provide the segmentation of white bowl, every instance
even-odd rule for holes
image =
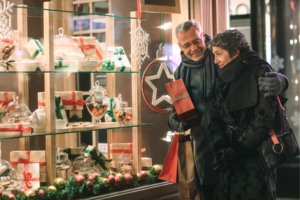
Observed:
[[[36,70],[39,66],[42,63],[38,61],[32,61],[26,62],[26,61],[24,62],[20,61],[17,61],[9,63],[13,66],[16,71],[36,71]]]
[[[80,60],[78,66],[78,70],[81,71],[95,71],[97,69],[98,65],[98,61],[96,60]]]

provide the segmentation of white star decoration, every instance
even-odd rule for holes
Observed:
[[[12,28],[11,20],[12,16],[11,13],[13,12],[12,8],[14,4],[15,3],[10,4],[10,2],[5,0],[1,0],[3,3],[0,4],[1,9],[0,10],[0,26],[2,29],[2,31],[0,31],[0,35],[4,36],[11,32],[14,32]],[[2,32],[3,31],[5,32]]]
[[[274,70],[274,71],[278,72],[279,70],[284,68],[284,59],[280,57],[277,55],[275,57],[271,59],[271,65]]]
[[[141,68],[141,66],[146,57],[149,58],[150,58],[148,54],[148,44],[149,34],[144,31],[141,26],[141,20],[139,19],[138,21],[139,25],[137,29],[135,31],[131,32],[130,31],[131,37],[131,42],[133,47],[132,52],[130,56],[133,56],[136,60],[138,63],[140,70]]]
[[[170,73],[166,64],[165,63],[161,63],[160,67],[157,74],[152,76],[149,76],[145,78],[145,82],[151,87],[153,91],[152,96],[152,104],[155,106],[162,102],[162,101],[166,101],[171,104],[173,104],[172,103],[171,99],[169,95],[163,95],[159,98],[157,100],[157,89],[151,81],[152,80],[160,79],[163,71],[165,71],[166,74],[168,79],[172,79],[174,82],[174,76],[170,74]]]
[[[295,127],[299,127],[300,125],[300,112],[296,111],[294,111],[293,115],[290,117],[292,118],[290,118],[293,123],[293,124]]]

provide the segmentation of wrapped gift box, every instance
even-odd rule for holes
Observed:
[[[103,58],[104,52],[104,51],[100,44],[98,40],[96,40],[96,54],[95,58],[98,62],[98,66],[97,71],[101,71],[102,66],[101,62]]]
[[[118,99],[117,97],[110,97],[112,98],[107,98],[103,100],[103,104],[107,104],[108,105],[107,110],[105,116],[105,122],[115,122],[117,121],[115,120],[112,121],[113,111],[114,110],[113,103],[116,103]]]
[[[79,61],[77,60],[55,60],[54,62],[55,66],[55,70],[58,71],[78,71],[78,69]]]
[[[59,178],[59,177],[65,179],[63,180],[68,180],[69,177],[72,176],[72,168],[71,170],[70,166],[62,164],[63,165],[57,165],[56,168],[56,177]]]
[[[13,101],[13,97],[15,94],[15,92],[7,92],[1,91],[0,94],[0,117],[1,115],[1,114],[7,112],[7,107],[9,103]]]
[[[122,154],[131,154],[131,158],[133,156],[132,152],[133,148],[132,149],[133,144],[131,143],[114,143],[110,144],[110,158],[112,158],[114,160],[120,160],[122,158]]]
[[[0,138],[13,137],[18,137],[27,135],[31,134],[31,127],[30,123],[24,123],[26,122],[22,123],[0,124]]]
[[[94,58],[94,56],[96,53],[96,41],[95,37],[72,37],[77,44],[78,46],[81,50],[85,56],[85,58]]]
[[[132,124],[132,119],[131,121],[132,117],[132,111],[133,113],[132,107],[125,107],[124,109],[127,113],[126,117],[126,121],[125,124],[130,125],[128,124]]]
[[[113,61],[114,59],[115,67],[116,71],[120,71],[122,72],[127,71],[131,71],[131,65],[123,48],[124,47],[108,47],[107,50],[112,51],[114,52]]]
[[[42,186],[46,186],[46,158],[45,151],[14,151],[10,152],[10,163],[16,171],[17,169],[18,171],[18,164],[23,164],[27,161],[25,160],[29,161],[29,164],[36,163],[39,165],[39,170],[40,176],[39,174],[41,185]]]
[[[25,45],[25,47],[31,56],[33,60],[44,62],[44,48],[39,41],[40,40],[36,40],[32,39]]]
[[[165,84],[166,87],[170,97],[171,97],[174,106],[177,114],[181,122],[186,121],[192,121],[196,123],[197,125],[200,121],[197,112],[193,104],[188,92],[182,79],[178,79],[178,80]]]
[[[40,188],[40,167],[38,163],[21,163],[19,164],[18,165],[18,175],[20,178],[21,176],[24,183],[24,191],[31,190],[35,190],[39,188]]]
[[[153,166],[152,163],[152,158],[144,157],[140,158],[142,159],[142,170],[149,171],[152,167]]]
[[[74,110],[76,111],[71,110],[67,110],[66,112],[68,121],[71,122],[81,122],[82,120],[82,111],[80,110]]]
[[[75,159],[75,158],[79,157],[84,150],[84,147],[75,147],[73,148],[63,148],[59,149],[59,152],[64,152],[68,154],[68,158],[73,162]]]
[[[92,159],[94,161],[95,165],[100,171],[109,170],[111,166],[111,161],[113,160],[109,160],[94,146],[90,145],[85,149],[84,153],[84,157],[85,156]]]
[[[62,119],[66,121],[66,124],[68,124],[68,121],[67,114],[62,103],[62,98],[58,95],[56,93],[55,98],[55,107],[56,115],[56,119]],[[38,92],[38,109],[45,109],[45,93],[43,92]]]
[[[62,104],[63,104],[65,110],[78,110],[82,111],[83,109],[84,104],[85,106],[85,102],[83,99],[83,92],[81,91],[64,91],[60,92],[61,91],[55,93],[55,94],[60,96],[62,100]]]

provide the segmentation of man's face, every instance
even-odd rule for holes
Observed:
[[[180,48],[188,58],[194,61],[199,61],[203,57],[205,50],[206,52],[205,37],[202,31],[197,30],[194,26],[187,31],[183,32],[180,32],[177,34],[178,44]]]

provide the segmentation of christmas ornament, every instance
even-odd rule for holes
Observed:
[[[45,195],[45,191],[44,190],[40,190],[39,189],[38,194],[41,194],[43,197]]]
[[[15,195],[13,194],[9,194],[8,197],[10,199],[15,199]]]
[[[300,112],[296,111],[295,110],[293,114],[290,118],[292,122],[295,127],[300,127]]]
[[[124,176],[120,173],[118,173],[114,176],[121,178]]]
[[[0,32],[0,36],[1,34],[4,38],[4,36],[11,32],[14,32],[12,28],[12,22],[11,24],[12,14],[13,10],[12,10],[14,3],[10,4],[10,2],[5,0],[2,0],[3,3],[0,4],[1,11],[0,14],[1,27],[4,31],[5,32]]]
[[[127,185],[131,184],[133,179],[131,175],[132,174],[124,174],[124,178],[126,179],[126,183]]]
[[[30,190],[28,190],[24,192],[24,195],[30,200],[31,200],[35,199],[36,195],[34,191]]]
[[[133,56],[138,63],[140,70],[142,65],[145,58],[150,58],[148,54],[148,46],[149,34],[145,32],[141,26],[141,14],[139,0],[137,5],[138,9],[138,24],[139,24],[136,30],[132,32],[130,32],[131,36],[132,52],[130,56]]]
[[[142,177],[140,173],[135,174],[137,175],[137,177],[138,181],[142,180]]]
[[[58,188],[62,188],[61,189],[65,187],[65,180],[62,178],[57,178],[53,181],[60,187]]]
[[[142,179],[146,179],[147,175],[147,172],[145,171],[140,171],[139,174],[140,174]]]
[[[54,186],[52,185],[47,188],[50,190],[57,191],[57,188]]]
[[[171,65],[175,67],[177,64],[173,62],[168,54],[164,52],[162,45],[161,43],[157,52],[157,58],[147,66],[143,75],[142,80],[142,92],[144,99],[150,108],[157,112],[164,113],[166,113],[172,110],[167,109],[171,107],[169,106],[165,109],[163,109],[156,107],[159,104],[164,101],[169,102],[167,103],[172,104],[172,101],[168,94],[164,95],[160,96],[162,97],[157,98],[157,87],[151,81],[160,79],[163,72],[165,73],[168,79],[171,79],[171,81],[174,81],[174,77],[170,72],[168,67],[167,64]],[[148,76],[147,75],[150,70],[157,64],[160,64],[159,69],[156,75]],[[146,83],[149,85],[152,90],[152,100],[151,100],[147,97],[145,87],[146,87]],[[165,86],[160,86],[163,87]]]
[[[88,186],[89,191],[90,190],[93,188],[93,184],[92,181],[88,181],[86,182]]]
[[[79,175],[75,176],[75,181],[79,183],[83,183],[85,181],[85,177],[82,175]]]
[[[156,174],[160,174],[161,170],[161,166],[159,165],[155,165],[153,166],[154,170],[155,175]]]
[[[106,178],[103,178],[102,181],[105,185],[105,187],[108,187],[110,184],[110,180]]]
[[[279,70],[284,68],[284,59],[280,57],[277,55],[275,57],[271,59],[271,65],[274,71],[278,72]]]
[[[115,181],[115,186],[118,186],[120,183],[120,178],[119,177],[115,177],[114,183]]]
[[[88,179],[91,181],[95,180],[94,179],[94,176],[90,175],[89,177],[88,175]]]
[[[113,184],[115,180],[115,179],[114,175],[110,175],[109,174],[108,179],[110,182],[111,183]]]

